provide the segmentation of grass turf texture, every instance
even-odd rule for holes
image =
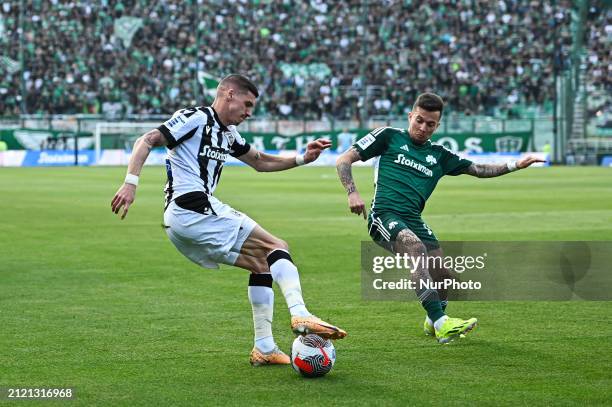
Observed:
[[[0,169],[0,209],[5,218],[0,224],[0,386],[73,386],[77,397],[70,405],[167,405],[252,404],[283,405],[306,404],[346,405],[537,404],[607,404],[612,386],[611,302],[452,302],[448,309],[452,316],[478,316],[481,326],[465,339],[443,347],[421,333],[424,312],[416,302],[363,302],[360,297],[359,244],[367,238],[364,220],[348,213],[346,198],[332,168],[302,168],[282,173],[258,174],[247,168],[225,168],[217,196],[260,222],[267,230],[286,240],[300,269],[305,298],[311,310],[348,330],[348,339],[336,342],[338,357],[334,370],[324,379],[307,380],[298,376],[290,367],[253,368],[247,363],[252,344],[252,320],[246,293],[248,273],[229,267],[217,272],[200,269],[178,254],[161,228],[163,168],[147,167],[143,172],[137,198],[124,222],[110,212],[110,201],[125,174],[125,168],[96,168]],[[612,240],[612,171],[604,168],[550,168],[530,170],[495,179],[479,180],[466,176],[444,178],[429,203],[423,217],[442,240]],[[287,352],[293,337],[288,328],[289,316],[277,287],[274,332],[278,344]],[[372,169],[355,169],[355,178],[365,200],[372,196]]]

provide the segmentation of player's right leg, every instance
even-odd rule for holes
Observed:
[[[250,355],[250,363],[254,366],[282,364],[289,364],[290,360],[289,356],[282,352],[275,342],[272,331],[272,326],[274,306],[274,292],[272,288],[273,280],[266,263],[257,258],[244,255],[238,255],[234,264],[236,266],[251,271],[249,278],[248,291],[248,298],[251,305],[254,330],[254,345]]]
[[[287,243],[277,238],[265,230],[261,226],[257,225],[242,245],[239,256],[235,264],[239,266],[243,262],[248,262],[250,257],[257,258],[260,262],[265,259],[273,279],[279,285],[291,314],[291,326],[293,331],[298,334],[314,333],[327,338],[340,339],[346,336],[345,331],[314,316],[307,310],[303,298],[298,270],[291,257]]]

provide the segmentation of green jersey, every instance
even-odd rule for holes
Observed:
[[[406,130],[388,127],[382,127],[374,130],[362,138],[354,145],[363,161],[378,156],[375,166],[375,194],[372,204],[372,210],[378,213],[391,212],[407,218],[420,217],[426,202],[430,196],[441,177],[445,175],[459,175],[467,167],[473,163],[469,160],[461,158],[441,145],[434,144],[429,141],[421,145],[414,144]]]

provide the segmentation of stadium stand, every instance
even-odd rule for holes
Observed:
[[[31,1],[26,10],[20,10],[20,1],[6,0],[0,6],[0,50],[2,54],[0,85],[0,113],[5,116],[20,114],[22,84],[25,91],[27,112],[56,114],[93,113],[117,118],[127,114],[167,114],[185,105],[202,104],[204,96],[197,82],[198,72],[220,77],[232,72],[246,73],[260,86],[262,95],[256,115],[268,117],[318,119],[331,115],[339,119],[352,119],[363,113],[370,115],[403,115],[419,92],[433,90],[441,94],[455,111],[476,114],[520,116],[519,106],[535,106],[546,109],[552,105],[555,62],[562,68],[571,47],[572,2],[568,0],[522,1],[440,0],[417,2],[412,0],[372,2],[365,8],[357,1],[288,0],[170,1],[115,0],[101,1]],[[610,93],[610,11],[599,1],[590,8],[587,35],[590,85]],[[25,72],[23,85],[19,68],[21,47]]]
[[[609,5],[606,8],[606,2],[602,0],[594,2],[589,9],[587,31],[586,35],[587,55],[587,65],[588,91],[591,96],[589,99],[589,112],[591,116],[596,115],[602,118],[604,127],[612,128],[612,61],[611,57],[612,53],[612,10]]]

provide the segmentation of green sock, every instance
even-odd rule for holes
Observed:
[[[417,297],[419,298],[423,307],[426,311],[429,318],[434,322],[445,315],[442,306],[439,296],[438,292],[436,290],[428,289],[426,290],[416,290]]]
[[[432,300],[428,300],[421,303],[431,321],[434,322],[445,315],[445,313],[442,308],[440,301]]]

